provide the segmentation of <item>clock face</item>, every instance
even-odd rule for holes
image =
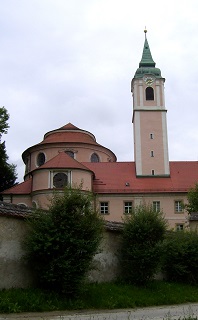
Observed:
[[[154,81],[154,77],[150,76],[145,76],[143,79],[148,86],[151,86],[152,85]]]
[[[68,182],[68,178],[67,174],[66,174],[62,172],[58,172],[60,173],[56,173],[53,178],[53,183],[54,187],[58,188],[62,188],[66,186]]]

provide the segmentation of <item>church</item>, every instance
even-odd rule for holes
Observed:
[[[134,207],[142,203],[151,204],[156,211],[162,210],[168,222],[170,229],[181,230],[188,226],[188,216],[183,206],[187,201],[187,192],[198,180],[198,161],[169,161],[166,116],[167,111],[165,106],[164,91],[164,79],[161,74],[161,70],[157,68],[151,54],[145,30],[145,38],[142,57],[131,83],[131,88],[133,103],[132,119],[134,134],[134,162],[117,162],[116,155],[109,149],[99,144],[93,134],[70,123],[46,133],[42,141],[35,145],[31,146],[23,152],[22,156],[25,166],[24,182],[4,191],[2,195],[5,202],[31,207],[38,207],[46,209],[54,190],[62,191],[65,186],[75,187],[82,185],[82,191],[92,191],[96,196],[96,205],[100,213],[106,220],[120,222],[125,215],[131,214]]]

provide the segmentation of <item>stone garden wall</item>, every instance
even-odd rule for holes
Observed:
[[[33,283],[33,276],[24,258],[25,250],[24,252],[23,242],[28,229],[24,218],[31,214],[31,209],[26,208],[2,202],[0,202],[0,289],[6,288],[6,289],[14,287],[17,288],[23,288],[31,286]],[[94,268],[88,275],[89,281],[96,282],[106,282],[115,279],[119,273],[119,267],[118,252],[120,248],[120,232],[122,228],[122,223],[107,222],[103,239],[99,252],[95,256],[93,263]]]

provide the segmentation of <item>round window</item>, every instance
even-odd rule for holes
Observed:
[[[68,177],[65,173],[61,172],[57,173],[56,173],[53,178],[53,183],[54,187],[58,188],[62,188],[66,186],[68,182]]]
[[[40,166],[44,164],[45,162],[45,154],[41,152],[41,153],[38,154],[37,159],[37,165]]]

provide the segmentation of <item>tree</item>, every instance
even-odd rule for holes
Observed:
[[[162,212],[157,212],[149,205],[140,205],[135,208],[132,214],[124,219],[124,225],[122,239],[122,256],[123,276],[126,281],[133,284],[141,285],[145,285],[148,281],[152,279],[156,273],[158,269],[161,258],[161,243],[164,238],[167,227],[167,223],[164,218]]]
[[[2,135],[7,133],[9,127],[8,123],[9,117],[9,115],[5,107],[1,107],[0,110],[0,192],[13,186],[14,185],[17,178],[16,171],[16,166],[8,163],[8,159],[9,159],[7,155],[5,145],[5,141],[1,143]]]
[[[9,117],[9,115],[5,107],[1,107],[0,110],[0,140],[2,135],[3,134],[7,134],[8,129],[9,127],[8,123]]]
[[[194,188],[191,188],[188,192],[187,196],[188,202],[189,203],[185,205],[185,207],[189,214],[193,212],[198,212],[198,183],[196,183]]]
[[[169,281],[187,283],[198,285],[198,233],[194,231],[178,231],[176,232],[172,232],[168,233],[166,238],[163,244],[163,261],[162,270],[165,275],[167,280]]]
[[[63,194],[54,194],[48,211],[37,210],[28,221],[29,225],[29,230],[26,241],[27,257],[28,261],[30,261],[37,278],[37,283],[39,287],[57,291],[71,297],[77,293],[80,289],[82,282],[85,278],[87,273],[90,268],[93,257],[96,253],[102,237],[103,221],[93,207],[93,194],[83,193],[81,189],[76,189],[66,188]]]

